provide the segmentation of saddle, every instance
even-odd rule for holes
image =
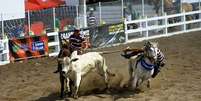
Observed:
[[[130,49],[132,48],[127,48],[125,49],[124,49],[122,54],[120,55],[127,59],[129,59],[133,56],[137,55],[144,52],[144,51],[145,50],[141,49],[137,48],[139,49],[135,48]]]

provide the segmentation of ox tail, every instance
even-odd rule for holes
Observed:
[[[107,69],[106,71],[109,76],[114,76],[116,75]]]
[[[115,74],[108,70],[108,68],[106,64],[105,59],[103,59],[103,67],[105,72],[110,76],[115,76]]]

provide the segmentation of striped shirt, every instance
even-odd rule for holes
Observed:
[[[164,54],[159,50],[161,49],[158,49],[157,52],[157,61],[158,63],[162,63],[163,62],[165,58]]]
[[[82,45],[82,43],[84,40],[84,38],[79,35],[75,35],[73,34],[69,37],[70,43],[71,48],[77,49],[81,49]]]
[[[89,27],[94,26],[96,26],[96,17],[92,14],[94,13],[90,13],[88,17],[88,25]]]

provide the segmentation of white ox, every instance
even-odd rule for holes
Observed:
[[[74,51],[71,56],[72,57],[65,57],[63,58],[61,64],[62,62],[62,71],[65,75],[66,74],[73,72],[75,75],[75,80],[72,81],[75,81],[75,91],[73,91],[73,97],[76,98],[79,96],[77,95],[81,81],[82,77],[92,70],[96,70],[100,75],[104,77],[105,82],[107,86],[108,87],[109,87],[108,82],[108,74],[115,76],[114,75],[114,74],[108,72],[108,67],[107,67],[105,62],[105,58],[101,56],[101,54],[97,52],[89,52],[81,55],[77,55],[77,51]]]

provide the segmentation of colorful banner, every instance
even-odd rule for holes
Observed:
[[[43,56],[48,55],[48,38],[45,34],[44,36],[40,36],[28,37],[21,39],[13,39],[9,40],[9,47],[10,51],[11,55],[10,53],[11,60],[20,60],[24,59],[35,58]]]

